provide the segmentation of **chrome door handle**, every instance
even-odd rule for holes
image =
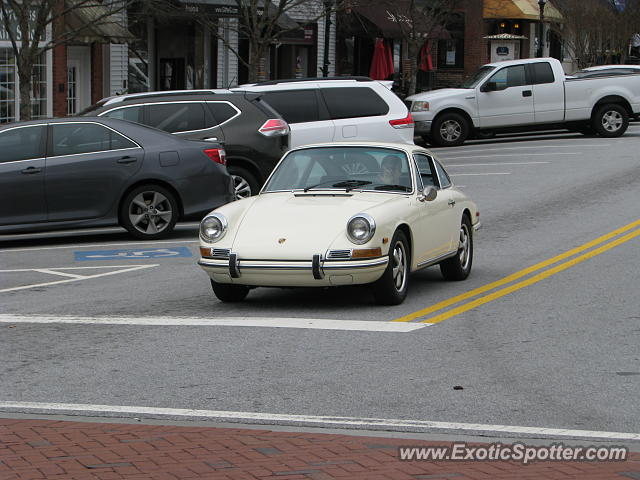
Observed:
[[[448,201],[448,205],[450,206],[454,206],[456,202],[454,201],[456,200],[452,200],[452,199]]]
[[[39,173],[41,172],[41,168],[31,167],[21,170],[22,175],[23,174],[34,174]]]

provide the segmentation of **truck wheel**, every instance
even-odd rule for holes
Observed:
[[[593,116],[592,121],[592,125],[597,134],[603,137],[608,138],[618,137],[624,134],[628,127],[629,123],[629,119],[628,114],[624,107],[618,104],[607,104],[600,107]]]
[[[461,115],[452,111],[451,113],[445,113],[437,117],[432,127],[432,133],[433,143],[439,146],[446,147],[462,145],[469,135],[469,126],[467,120]]]
[[[228,169],[229,173],[232,177],[234,182],[234,189],[235,199],[238,200],[249,197],[258,193],[260,188],[259,184],[254,175],[244,168],[236,166],[229,166]]]

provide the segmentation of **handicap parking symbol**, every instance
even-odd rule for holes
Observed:
[[[91,261],[114,260],[133,259],[137,260],[146,259],[169,258],[192,257],[191,251],[186,247],[169,247],[165,248],[145,249],[111,250],[87,251],[78,251],[74,252],[76,261]]]

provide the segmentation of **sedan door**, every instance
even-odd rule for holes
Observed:
[[[430,156],[417,153],[413,155],[419,170],[421,180],[424,186],[432,185],[438,189],[435,200],[420,202],[415,195],[412,204],[419,213],[417,219],[415,241],[415,251],[416,261],[418,265],[427,263],[451,251],[452,234],[450,225],[451,207],[450,203],[451,197],[449,189],[441,189],[436,170]]]
[[[58,221],[92,219],[106,216],[119,200],[119,196],[130,178],[140,169],[145,152],[139,145],[112,129],[101,124],[89,122],[50,123],[50,138],[46,163],[45,191],[49,212],[49,221]]]
[[[35,125],[10,128],[0,132],[0,225],[28,224],[47,221],[47,212],[44,184],[45,172],[45,159],[46,125]]]
[[[527,75],[525,65],[515,65],[502,68],[492,75],[487,82],[477,88],[477,94],[480,128],[497,127],[504,127],[534,123],[534,103],[532,87]]]

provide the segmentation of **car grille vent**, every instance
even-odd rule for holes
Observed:
[[[216,248],[212,249],[212,258],[227,259],[229,258],[230,253],[230,249],[214,249]]]
[[[350,259],[351,257],[351,250],[329,250],[327,258],[330,259]]]

